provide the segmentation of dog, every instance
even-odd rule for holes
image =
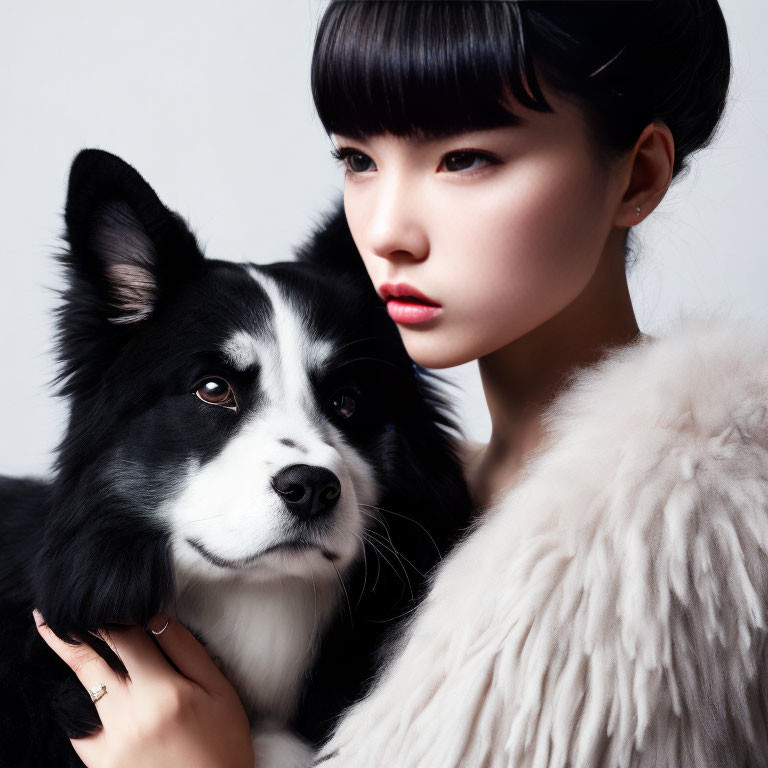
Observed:
[[[127,623],[143,625],[161,609],[171,613],[195,633],[236,688],[252,722],[258,766],[300,766],[330,732],[343,709],[360,697],[383,660],[388,643],[424,593],[429,571],[457,539],[468,521],[470,504],[458,454],[461,431],[435,375],[413,364],[361,264],[340,205],[327,215],[292,260],[261,265],[206,259],[185,220],[167,208],[134,168],[106,151],[87,149],[78,154],[71,167],[65,213],[65,248],[58,257],[66,279],[57,313],[58,386],[69,405],[69,420],[50,479],[0,479],[0,752],[4,766],[82,766],[68,741],[100,729],[98,714],[83,686],[37,635],[30,611],[37,605],[54,633],[71,642],[87,642],[121,675],[126,669],[96,631]]]

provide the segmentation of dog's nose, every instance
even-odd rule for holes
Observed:
[[[327,513],[336,505],[340,495],[340,481],[334,473],[323,467],[300,464],[295,464],[285,467],[272,478],[271,483],[273,488],[281,497],[289,510],[303,520],[306,521]]]

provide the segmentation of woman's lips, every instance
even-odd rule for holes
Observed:
[[[414,287],[404,283],[390,284],[392,283],[383,283],[380,287],[378,292],[382,299],[386,301],[390,298],[407,299],[418,299],[421,303],[425,303],[434,306],[440,306],[439,303],[433,300]]]
[[[386,302],[388,313],[395,322],[401,324],[414,324],[424,322],[441,313],[442,307],[417,289],[405,283],[394,284],[386,283],[379,288],[379,294]]]
[[[431,319],[442,312],[442,307],[393,298],[389,298],[386,305],[389,316],[398,324],[417,324]]]

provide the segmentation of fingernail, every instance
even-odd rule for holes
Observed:
[[[35,608],[33,610],[33,616],[37,627],[42,626],[45,622],[44,618],[40,612]]]

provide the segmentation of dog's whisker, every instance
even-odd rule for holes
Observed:
[[[407,584],[411,593],[411,597],[413,598],[414,594],[408,573],[402,561],[401,556],[392,546],[389,546],[383,538],[374,531],[369,531],[370,536],[377,536],[376,540],[380,545],[393,554],[401,568]],[[403,556],[403,557],[419,574],[423,576],[414,565]]]
[[[397,569],[393,564],[386,556],[383,551],[379,550],[375,543],[377,543],[384,547],[384,542],[380,540],[377,542],[367,537],[368,544],[369,543],[377,553],[379,557],[383,559],[390,567],[395,575],[401,578]],[[405,580],[409,587],[412,597],[413,593],[408,576],[401,562],[399,564],[406,578]],[[366,533],[370,534],[373,532],[369,531]]]
[[[368,512],[364,509],[360,508],[360,512],[365,515],[376,523],[383,523],[380,517],[370,512]]]
[[[391,536],[391,531],[385,520],[381,516],[370,513],[362,509],[360,511],[367,516],[382,524],[385,530],[389,544],[388,546],[382,539],[376,539],[397,557],[404,572],[407,577],[407,573],[402,565],[401,558],[407,562],[420,576],[424,577],[425,574],[418,568],[401,552],[397,549]],[[370,534],[377,533],[372,529],[367,529]],[[370,505],[361,505],[365,507]]]
[[[314,572],[311,572],[314,597],[314,615],[312,631],[310,635],[308,652],[315,641],[318,623],[318,613],[317,590]]]
[[[419,606],[415,606],[396,616],[390,617],[386,619],[382,620],[373,619],[373,618],[367,619],[372,623],[385,624],[398,621],[403,618],[415,613]]]
[[[442,559],[441,551],[433,537],[425,526],[420,523],[416,520],[406,515],[374,505],[361,504],[358,506],[364,506],[402,518],[416,525],[423,530],[426,535],[428,536],[434,547],[438,555],[439,559]]]
[[[370,531],[371,535],[376,535],[378,541],[395,555],[401,563],[402,568],[402,559],[421,576],[424,578],[425,574],[421,572],[407,556],[398,550],[396,548],[390,537],[388,545],[382,538],[381,535],[374,531]]]
[[[381,556],[375,544],[366,537],[366,531],[363,531],[362,534],[364,541],[371,546],[376,556],[377,570],[376,578],[373,586],[372,590],[374,593],[378,584],[381,573]]]
[[[367,584],[368,574],[367,556],[365,544],[362,538],[359,534],[352,532],[356,539],[357,538],[360,543],[363,557],[364,567],[364,580],[355,608],[356,609],[358,608],[365,593],[365,588]]]
[[[331,561],[333,567],[340,585],[344,594],[349,614],[351,627],[354,628],[354,620],[351,606],[347,590],[342,578],[335,564]]]
[[[375,514],[367,512],[364,510],[360,510],[365,514],[380,522],[384,529],[387,535],[387,537],[392,548],[395,549],[395,546],[391,534],[391,530],[385,519],[379,514]]]
[[[223,513],[219,513],[208,517],[199,518],[191,520],[185,520],[180,522],[179,527],[182,528],[188,525],[196,523],[203,522],[223,517]]]

